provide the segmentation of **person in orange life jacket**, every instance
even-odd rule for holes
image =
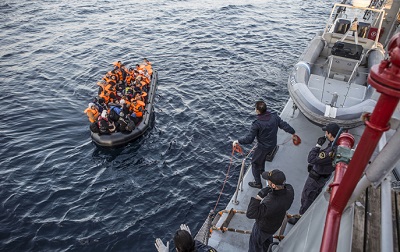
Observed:
[[[111,71],[112,75],[111,76],[111,80],[116,82],[117,83],[121,81],[120,76],[118,72],[119,70],[117,69],[115,69]]]
[[[115,69],[114,71],[116,75],[118,80],[117,83],[117,84],[125,81],[125,79],[121,70],[119,69]]]
[[[115,74],[114,70],[107,72],[105,76],[104,75],[103,80],[107,83],[111,81],[117,82],[117,78],[119,77]]]
[[[133,97],[131,100],[131,105],[130,109],[131,115],[132,118],[136,125],[137,124],[141,121],[141,120],[143,116],[143,113],[145,105],[142,101],[135,100]]]
[[[110,97],[109,93],[105,90],[98,96],[102,99],[103,99],[105,104],[107,105],[110,101]]]
[[[291,185],[285,183],[286,177],[282,171],[276,169],[271,171],[262,173],[262,177],[267,181],[268,186],[259,191],[256,197],[251,197],[246,213],[246,217],[250,219],[255,219],[251,234],[249,241],[249,252],[268,251],[269,246],[273,241],[273,235],[281,226],[287,211],[292,205],[294,198],[294,191]]]
[[[247,136],[240,138],[232,142],[234,147],[238,144],[250,144],[257,138],[258,143],[256,148],[252,157],[252,173],[254,178],[254,182],[249,182],[249,186],[261,189],[262,185],[260,175],[265,169],[265,163],[267,155],[273,151],[277,144],[277,132],[279,128],[284,130],[286,132],[292,134],[292,138],[296,137],[295,136],[295,131],[288,123],[284,121],[278,116],[276,112],[268,111],[265,102],[261,101],[257,101],[255,105],[255,111],[257,115],[257,119],[252,124],[251,129]]]
[[[102,93],[105,89],[105,86],[108,84],[104,81],[101,81],[97,82],[98,87],[99,85],[98,95]]]
[[[97,97],[94,97],[92,101],[92,103],[96,106],[100,116],[100,114],[101,114],[104,108],[100,103]],[[104,100],[102,100],[103,102],[104,104]]]
[[[138,64],[136,64],[136,70],[140,73],[139,71],[143,70],[143,66],[141,66]]]
[[[117,96],[121,96],[121,94],[123,94],[125,90],[126,86],[125,82],[119,82],[119,83],[115,85],[115,88]]]
[[[110,93],[111,96],[111,93],[115,93],[116,91],[116,83],[115,81],[111,81],[107,83],[104,88],[108,93]]]
[[[148,92],[149,85],[145,80],[146,78],[142,76],[138,76],[141,77],[135,81],[140,81],[140,84],[142,85],[140,85],[142,90],[146,92]]]
[[[128,74],[128,71],[124,64],[121,64],[120,70],[122,74],[122,80],[124,83],[126,79]]]
[[[100,114],[95,104],[93,103],[89,103],[87,109],[85,109],[84,113],[86,113],[90,122],[92,123],[96,122]]]
[[[133,105],[133,112],[137,115],[135,116],[140,118],[144,115],[143,114],[145,108],[145,104],[144,102],[139,100],[133,99],[131,106]]]
[[[135,92],[133,96],[135,100],[142,101],[144,104],[145,102],[145,100],[147,96],[147,93],[142,91],[138,91],[140,92]]]
[[[115,62],[113,63],[114,67],[114,69],[119,69],[121,66],[122,62],[120,61]]]
[[[322,137],[318,138],[316,146],[311,149],[308,155],[309,171],[309,176],[308,176],[303,189],[301,197],[301,206],[299,211],[299,215],[302,216],[311,205],[320,193],[328,180],[335,169],[332,162],[334,158],[336,150],[336,146],[331,146],[338,133],[340,129],[339,125],[335,123],[330,123],[325,126],[321,128],[326,134]],[[295,225],[300,218],[291,218],[287,221],[291,224]],[[321,149],[326,140],[327,138],[329,141],[328,145],[323,149]]]
[[[176,231],[173,239],[175,246],[175,250],[178,252],[217,252],[214,248],[208,245],[206,245],[199,241],[194,239],[191,234],[190,228],[185,224],[181,224],[180,229]],[[155,245],[156,248],[158,252],[169,252],[169,241],[165,246],[164,244],[160,238],[156,238]]]
[[[98,125],[100,133],[101,134],[109,134],[115,131],[115,126],[113,122],[110,122],[109,118],[108,120],[108,115],[106,110],[103,110],[102,114],[101,115],[98,119]]]
[[[111,81],[106,85],[105,90],[106,91],[109,93],[109,102],[115,102],[113,101],[117,100],[116,87],[116,82],[112,81]]]
[[[134,92],[141,92],[142,90],[142,84],[140,82],[136,81],[135,80],[135,84],[133,88],[134,90]]]
[[[148,58],[144,58],[144,60],[143,64],[145,67],[145,68],[147,71],[150,77],[148,78],[151,78],[152,72],[152,63],[148,60],[146,59]]]
[[[134,82],[136,78],[135,70],[132,68],[130,68],[127,74],[125,82],[127,83],[125,84],[129,84],[133,85]]]

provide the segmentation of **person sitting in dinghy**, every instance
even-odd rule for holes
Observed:
[[[90,122],[92,123],[96,122],[100,114],[97,107],[94,103],[89,103],[88,106],[88,108],[83,112],[86,113]]]
[[[132,132],[133,129],[135,129],[135,124],[133,120],[132,120],[130,116],[126,116],[122,110],[119,115],[119,118],[117,122],[115,122],[116,127],[117,131],[124,133],[128,133]]]
[[[131,112],[131,117],[132,117],[135,123],[136,124],[137,124],[141,121],[143,117],[143,113],[145,109],[145,103],[141,101],[135,100],[137,99],[132,98],[131,101],[131,105],[130,110],[132,113]]]
[[[107,111],[104,110],[99,118],[98,122],[99,130],[99,134],[110,134],[116,130],[114,123],[109,120],[108,117]]]

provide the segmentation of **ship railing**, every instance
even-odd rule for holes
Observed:
[[[237,199],[239,193],[239,189],[242,193],[243,189],[243,183],[245,171],[245,166],[246,160],[255,149],[257,147],[257,143],[249,152],[242,161],[241,169],[240,170],[240,174],[238,180],[237,186],[233,197],[232,202],[233,204],[238,205],[239,203],[239,201]]]

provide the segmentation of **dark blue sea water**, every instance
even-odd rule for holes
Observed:
[[[254,0],[201,1],[189,0],[104,1],[84,0],[32,1],[2,0],[0,4],[0,80],[1,84],[0,161],[0,251],[155,251],[154,242],[156,236],[168,241],[181,223],[187,223],[195,234],[209,212],[214,207],[224,180],[231,153],[231,141],[245,134],[253,119],[253,106],[255,99],[263,98],[272,109],[280,111],[288,99],[286,84],[289,71],[315,32],[321,28],[333,2],[327,1],[290,1]],[[140,139],[122,148],[112,149],[97,148],[91,141],[87,118],[83,111],[97,91],[96,83],[112,67],[111,63],[120,59],[129,66],[141,61],[146,56],[159,72],[159,87],[157,92],[155,126]],[[230,177],[217,209],[225,207],[235,189],[240,159],[234,159]]]

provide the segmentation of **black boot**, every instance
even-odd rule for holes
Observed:
[[[262,188],[262,184],[259,184],[253,181],[254,182],[250,182],[248,183],[250,187],[261,189]]]

